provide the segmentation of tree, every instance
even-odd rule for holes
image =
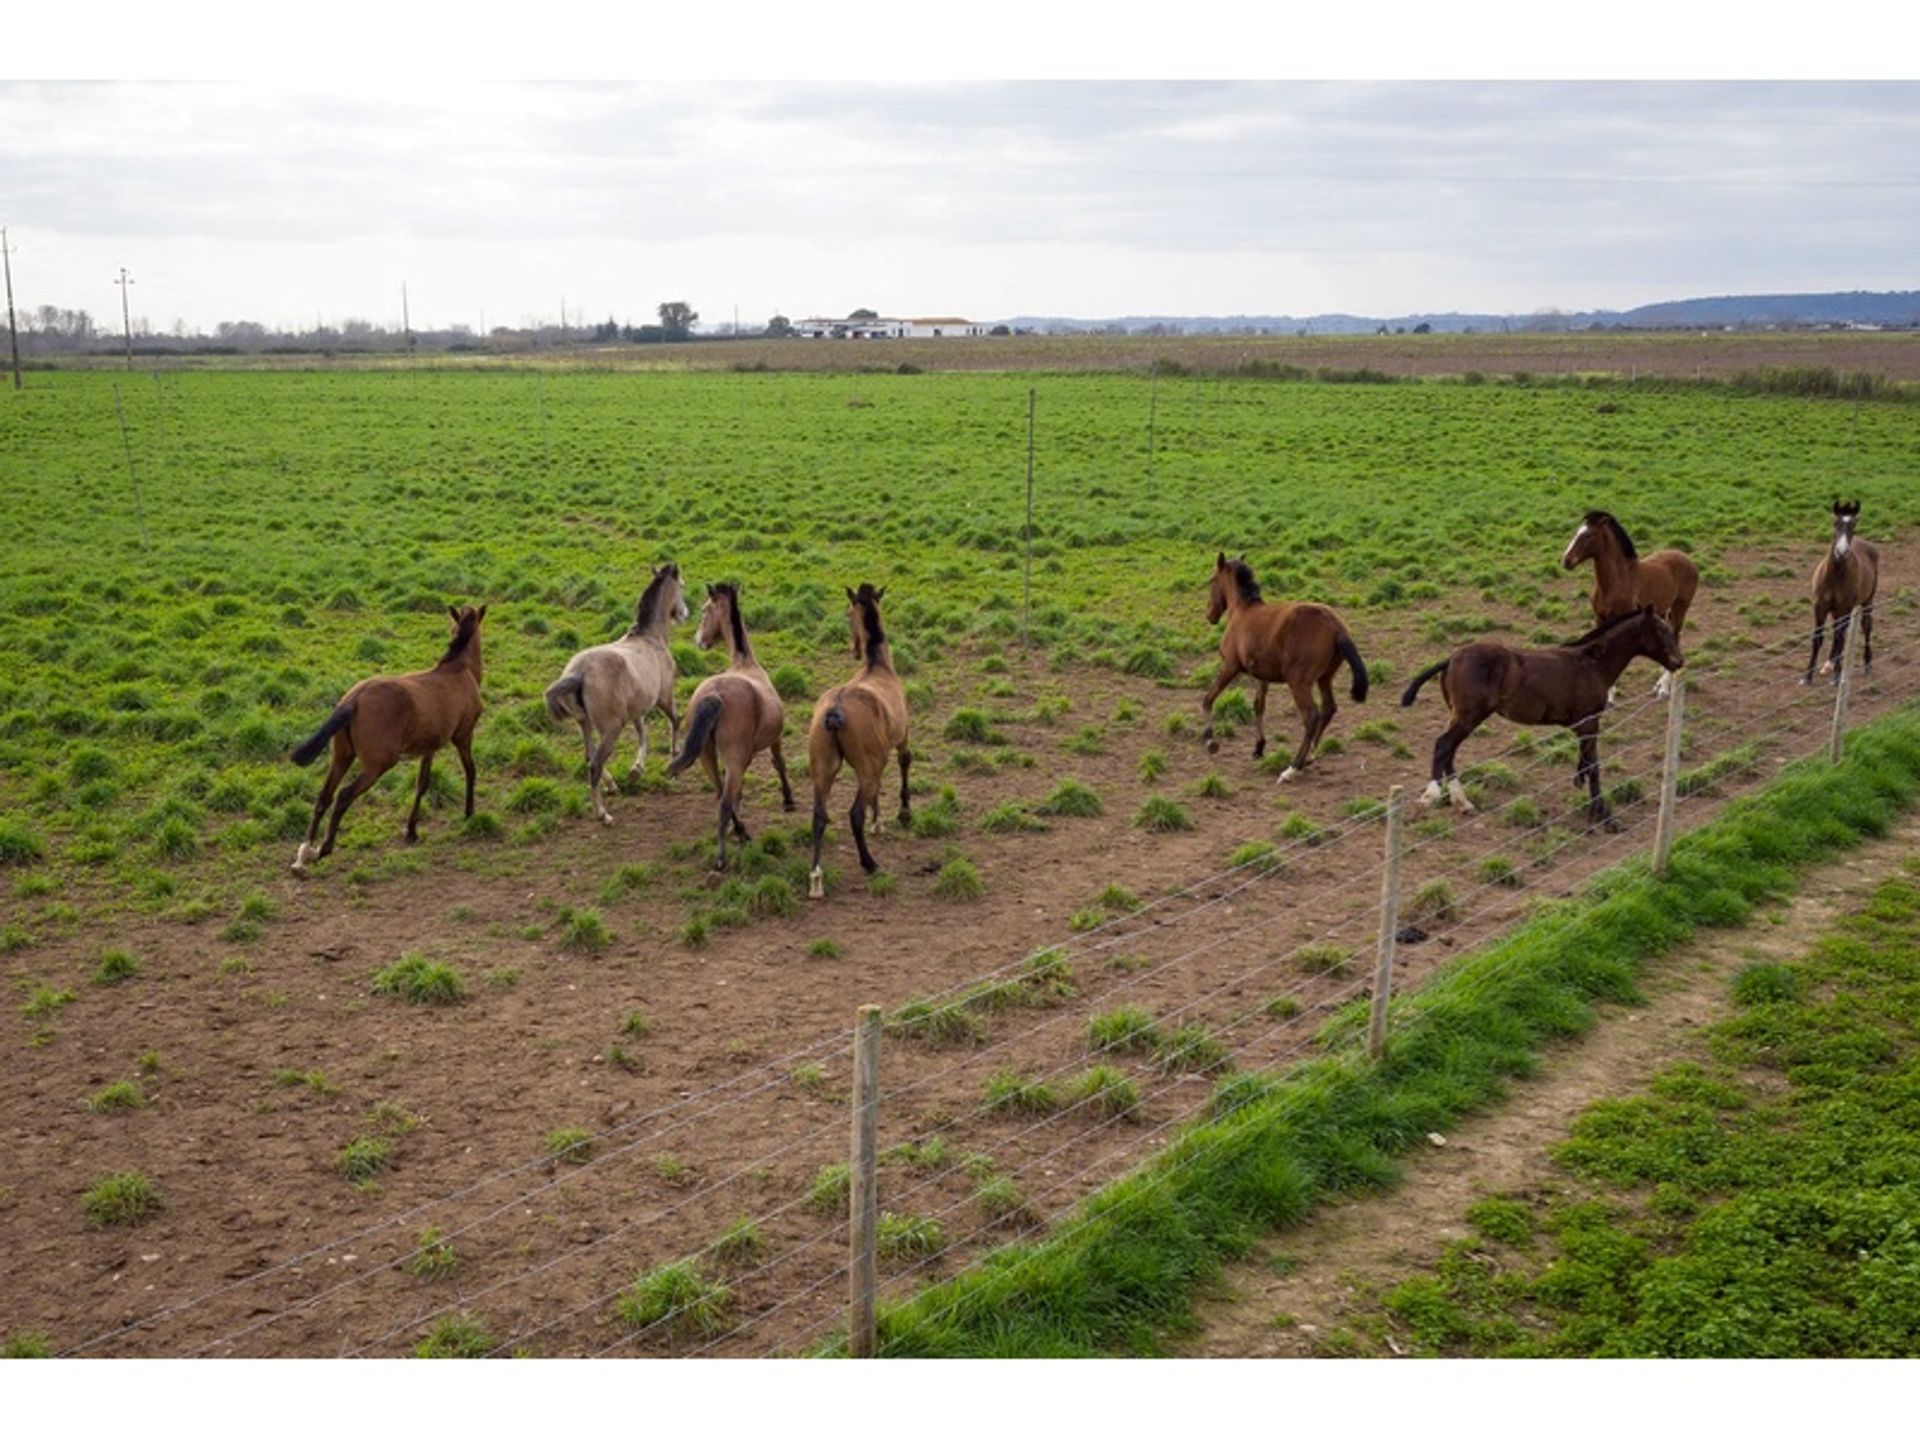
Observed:
[[[1414,327],[1413,333],[1417,335],[1425,335],[1432,333],[1432,327],[1430,323],[1422,321]]]
[[[793,327],[788,317],[776,313],[768,322],[764,332],[767,338],[783,338],[793,335]]]
[[[1008,326],[1002,324],[991,327],[989,335],[995,337],[1002,337],[1009,336],[1013,333]]]
[[[660,304],[657,311],[662,327],[668,339],[675,340],[685,339],[690,333],[693,325],[700,316],[685,301],[671,301]]]
[[[847,318],[854,321],[866,321],[877,320],[879,317],[877,312],[868,308],[859,308],[850,312]]]

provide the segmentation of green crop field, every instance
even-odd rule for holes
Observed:
[[[331,1237],[537,1160],[604,1239],[636,1226],[633,1196],[666,1207],[609,1257],[643,1277],[704,1254],[742,1216],[759,1216],[781,1280],[728,1278],[741,1314],[767,1314],[794,1293],[833,1294],[809,1196],[845,1155],[843,1023],[860,1002],[887,1006],[901,1047],[1001,1045],[1002,1084],[944,1061],[920,1109],[887,1112],[890,1141],[923,1112],[969,1117],[951,1146],[894,1162],[1003,1224],[1055,1215],[1130,1162],[1141,1125],[1171,1125],[1198,1075],[1282,1063],[1366,974],[1359,933],[1263,983],[1306,991],[1217,1000],[1234,970],[1163,973],[1203,927],[1130,917],[1223,864],[1290,878],[1265,889],[1261,954],[1372,915],[1373,824],[1388,786],[1421,777],[1439,702],[1402,713],[1390,685],[1470,634],[1547,641],[1587,629],[1589,577],[1558,562],[1584,510],[1613,509],[1646,548],[1686,546],[1704,575],[1689,631],[1689,802],[1700,815],[1779,760],[1814,749],[1825,695],[1801,691],[1790,729],[1748,734],[1793,675],[1806,586],[1836,493],[1863,501],[1862,533],[1884,542],[1882,666],[1855,702],[1862,716],[1910,696],[1911,531],[1920,518],[1920,406],[1899,390],[1862,401],[1686,382],[1353,381],[1176,374],[439,370],[47,371],[0,405],[0,947],[12,993],[1,1096],[26,1179],[0,1202],[28,1248],[20,1275],[92,1265],[78,1290],[0,1283],[0,1325],[78,1342],[111,1298],[94,1256],[105,1225],[158,1226],[155,1306],[219,1284],[235,1233],[275,1234],[294,1212]],[[679,561],[696,612],[707,582],[739,581],[748,628],[787,705],[787,754],[797,762],[812,697],[852,671],[843,587],[877,583],[914,714],[916,820],[876,840],[883,871],[866,885],[836,824],[823,904],[808,902],[805,814],[781,818],[764,759],[754,765],[733,875],[708,874],[714,809],[696,774],[663,775],[664,726],[646,770],[623,776],[610,830],[587,818],[578,732],[550,720],[540,695],[574,651],[624,632],[651,565]],[[286,758],[356,679],[431,666],[461,603],[488,604],[477,816],[463,824],[454,767],[439,765],[417,848],[400,839],[413,769],[406,763],[347,815],[337,852],[302,881],[287,874],[321,777]],[[1450,945],[1482,941],[1538,896],[1626,855],[1648,836],[1593,837],[1565,810],[1565,737],[1476,738],[1488,814],[1422,818],[1408,880]],[[1334,722],[1326,761],[1301,783],[1273,784],[1297,731],[1289,704],[1269,715],[1273,753],[1254,762],[1244,693],[1221,705],[1222,752],[1199,745],[1195,682],[1215,666],[1205,591],[1217,549],[1246,553],[1269,597],[1337,604],[1382,688]],[[415,1313],[428,1273],[505,1286],[570,1242],[533,1208],[507,1208],[493,1228],[410,1252],[415,1226],[381,1241],[381,1301],[355,1318],[290,1304],[235,1353],[328,1353],[394,1341],[352,1321]],[[1642,824],[1662,721],[1643,706],[1609,720],[1603,764]],[[756,1099],[640,1150],[602,1128],[758,1074]],[[900,1209],[901,1265],[982,1254],[992,1230]],[[234,1292],[168,1331],[117,1342],[142,1354],[219,1341],[261,1291]],[[1166,1043],[1088,1063],[1087,1020],[1138,1004]],[[554,1278],[574,1328],[541,1343],[574,1354],[607,1343],[589,1275]],[[1058,1145],[1036,1116],[1072,1130],[1092,1096],[1111,1112],[1069,1154],[1078,1191],[1037,1180]],[[1031,655],[1021,651],[1028,392],[1035,394]],[[695,650],[689,623],[674,639],[682,697],[723,658]],[[503,1295],[480,1316],[503,1336],[553,1317]],[[762,1166],[754,1148],[799,1126],[805,1143]],[[1410,956],[1407,977],[1445,960],[1438,944]],[[798,1307],[771,1343],[805,1343]],[[950,986],[971,1008],[926,1004]]]

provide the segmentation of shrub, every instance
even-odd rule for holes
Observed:
[[[150,1181],[139,1171],[126,1171],[102,1177],[83,1197],[88,1218],[98,1226],[133,1225],[139,1223],[161,1207],[161,1197]]]
[[[460,976],[450,965],[431,961],[415,951],[406,955],[392,965],[374,974],[372,988],[374,993],[396,995],[413,1004],[449,1005],[465,999],[465,988]]]
[[[1166,796],[1151,796],[1142,804],[1133,821],[1134,826],[1154,833],[1167,833],[1193,829],[1193,824],[1184,809],[1176,802]]]

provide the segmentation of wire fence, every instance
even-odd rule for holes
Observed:
[[[1371,946],[1387,862],[1378,800],[1155,895],[1147,903],[889,1013],[881,1095],[882,1294],[894,1299],[1002,1244],[1086,1223],[1073,1207],[1217,1107],[1222,1077],[1266,1079],[1357,1032],[1329,1022],[1373,990]],[[491,1354],[769,1354],[816,1350],[840,1329],[851,1272],[846,1201],[847,1112],[832,1102],[795,1117],[777,1105],[806,1068],[821,1089],[852,1046],[851,1025],[591,1135],[573,1163],[545,1155],[511,1166],[93,1335],[64,1353],[405,1353],[448,1318],[485,1315]],[[1415,821],[1398,857],[1411,890],[1392,988],[1401,993],[1589,873],[1645,848],[1660,818],[1660,791],[1640,778],[1659,771],[1669,702],[1642,694],[1603,713],[1602,751],[1616,831],[1590,825],[1586,797],[1553,799],[1553,770],[1574,778],[1573,747],[1526,731],[1462,768],[1475,810],[1438,806]],[[1804,634],[1765,645],[1731,644],[1688,665],[1674,828],[1696,825],[1787,762],[1831,745],[1836,687],[1798,685],[1789,662]],[[651,1147],[751,1117],[766,1139],[680,1180],[673,1194],[623,1199],[620,1223],[565,1244],[542,1235],[539,1218],[580,1192],[627,1194],[658,1160]],[[1843,667],[1848,723],[1863,723],[1919,693],[1916,646],[1881,636],[1871,677]],[[412,1272],[456,1239],[470,1241],[478,1262],[424,1294]],[[1195,1145],[1150,1175],[1156,1185],[1203,1156]]]

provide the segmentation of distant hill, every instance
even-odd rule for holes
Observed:
[[[1657,329],[1737,327],[1874,326],[1893,328],[1920,328],[1920,290],[1913,291],[1723,296],[1660,302],[1622,311],[1542,312],[1527,314],[1422,313],[1393,316],[1364,316],[1337,312],[1312,315],[1126,316],[1095,320],[1055,316],[1018,316],[1000,322],[1015,328],[1049,332],[1101,332],[1151,333],[1157,328],[1184,333],[1366,334],[1382,328],[1411,331],[1423,323],[1438,333],[1522,331],[1547,332],[1599,328]]]

